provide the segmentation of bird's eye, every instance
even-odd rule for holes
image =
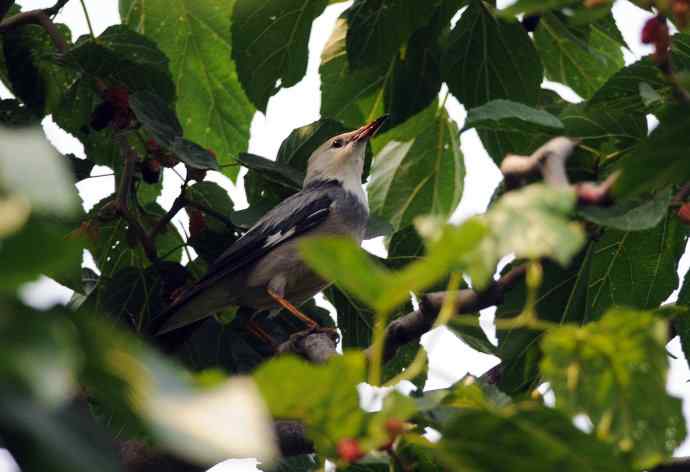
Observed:
[[[337,148],[341,148],[344,144],[343,140],[341,139],[337,139],[333,141],[332,146],[332,147]]]

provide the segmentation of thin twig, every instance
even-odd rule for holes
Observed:
[[[95,39],[95,36],[89,14],[85,4],[84,0],[80,0],[81,6],[85,16],[89,32],[92,39]]]
[[[159,220],[155,227],[151,230],[149,237],[154,240],[158,234],[165,228],[176,215],[179,211],[183,209],[185,205],[185,200],[184,195],[182,192],[174,201],[171,207],[167,213]]]
[[[0,24],[0,33],[5,33],[23,25],[34,24],[41,26],[48,34],[52,41],[55,48],[58,52],[65,52],[67,45],[64,38],[45,10],[33,10],[16,14],[4,20]]]
[[[43,10],[45,14],[51,17],[56,15],[69,1],[70,0],[59,0],[51,7],[47,8]]]

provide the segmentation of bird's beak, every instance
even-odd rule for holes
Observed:
[[[384,122],[388,119],[389,115],[384,115],[379,118],[355,131],[355,133],[352,139],[354,142],[365,141],[369,139],[380,129]]]

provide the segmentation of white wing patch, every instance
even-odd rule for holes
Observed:
[[[272,234],[267,237],[263,247],[264,248],[270,247],[290,237],[295,234],[296,229],[297,228],[293,227],[284,233],[282,231]]]

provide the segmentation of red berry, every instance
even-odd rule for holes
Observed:
[[[657,37],[659,33],[660,23],[659,17],[654,17],[647,20],[647,21],[643,27],[641,35],[641,42],[645,44],[651,44],[655,42]]]
[[[129,95],[128,90],[124,87],[110,87],[103,93],[104,99],[112,103],[117,107],[124,108],[129,108]]]
[[[392,440],[396,438],[405,431],[405,426],[404,422],[400,420],[395,418],[391,418],[386,421],[385,426],[387,432]]]
[[[142,173],[142,177],[144,181],[150,184],[154,184],[160,182],[161,172],[161,162],[157,159],[147,159],[143,164],[141,169]]]
[[[690,202],[686,202],[681,206],[677,212],[677,215],[681,222],[682,222],[687,225],[690,225]]]
[[[145,145],[146,151],[150,154],[157,155],[161,150],[160,145],[153,138],[149,138],[146,142]]]
[[[356,462],[365,456],[359,445],[358,440],[350,438],[346,438],[341,440],[337,445],[337,450],[339,457],[343,460],[348,463],[352,463]]]

